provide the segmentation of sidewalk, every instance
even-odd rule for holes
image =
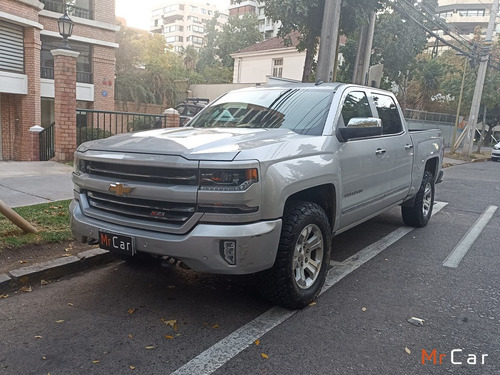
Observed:
[[[51,161],[39,162],[30,162],[0,161],[0,199],[9,206],[14,207],[44,203],[60,200],[69,199],[73,198],[73,185],[71,179],[72,167],[67,165]]]

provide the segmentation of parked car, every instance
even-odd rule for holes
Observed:
[[[493,146],[491,153],[491,160],[494,161],[499,161],[500,159],[500,142]]]
[[[434,202],[435,183],[441,182],[443,151],[441,130],[409,130],[395,97],[392,93],[375,88],[338,84],[304,84],[276,87],[256,87],[229,92],[210,104],[184,127],[153,130],[136,134],[121,134],[102,140],[81,144],[75,154],[75,199],[71,205],[71,227],[76,240],[98,245],[119,255],[129,262],[141,261],[145,257],[178,261],[196,271],[224,274],[242,274],[257,273],[263,295],[275,303],[290,308],[302,308],[315,299],[324,284],[330,259],[331,238],[395,206],[401,206],[403,223],[422,228],[430,220]]]
[[[174,107],[180,114],[180,126],[184,125],[199,112],[209,103],[209,99],[199,98],[187,98],[184,102]]]

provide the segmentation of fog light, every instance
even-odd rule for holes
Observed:
[[[220,247],[221,255],[225,260],[225,261],[231,265],[235,265],[236,263],[236,241],[232,240],[223,240],[221,241],[220,242]]]

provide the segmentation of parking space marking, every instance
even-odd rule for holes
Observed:
[[[454,249],[446,258],[443,263],[443,266],[451,268],[457,268],[463,258],[491,219],[498,208],[497,206],[490,205],[483,213],[470,229],[467,232]]]
[[[254,342],[292,316],[298,312],[278,307],[273,307],[252,321],[241,327],[176,370],[170,375],[210,375],[227,362],[254,343]],[[345,261],[329,270],[326,281],[321,293],[323,293],[352,272],[407,234],[416,228],[410,227],[400,227],[383,238],[352,256]],[[433,215],[440,211],[448,203],[440,202],[435,202],[433,209]]]

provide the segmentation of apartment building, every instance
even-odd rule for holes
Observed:
[[[474,35],[474,31],[476,27],[480,27],[483,35],[485,34],[490,17],[493,1],[465,0],[439,0],[436,10],[436,14],[449,25],[453,32],[468,40],[472,39]],[[433,47],[434,52],[439,53],[449,48],[441,42],[435,43],[434,38],[431,38],[430,43]],[[500,17],[497,16],[494,38],[495,40],[500,32]],[[453,40],[442,31],[438,31],[438,34],[448,41]]]
[[[205,22],[212,19],[218,9],[215,4],[173,0],[166,2],[154,8],[152,12],[150,31],[155,33],[159,33],[165,36],[166,42],[176,52],[180,52],[189,45],[193,45],[198,52],[203,45],[206,32],[205,26]],[[218,24],[220,29],[225,22],[227,22],[228,14],[219,11]]]
[[[266,17],[264,13],[264,3],[259,1],[251,0],[246,0],[238,2],[234,0],[231,0],[229,7],[229,16],[235,16],[242,15],[246,13],[252,13],[257,14],[259,22],[259,30],[263,35],[263,39],[266,40],[275,37],[277,34],[280,26],[280,22],[275,22],[271,19]]]
[[[118,28],[115,24],[115,0],[1,0],[0,5],[0,160],[33,160],[29,130],[35,125],[47,127],[53,123],[55,118],[54,103],[54,59],[51,50],[60,48],[62,39],[58,31],[57,20],[66,12],[74,23],[73,35],[69,39],[69,45],[73,51],[79,52],[76,62],[76,89],[77,107],[102,110],[114,110],[114,90],[115,50],[118,46],[115,42],[115,34]]]

